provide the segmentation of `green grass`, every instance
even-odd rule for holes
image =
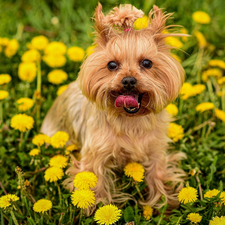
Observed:
[[[25,113],[34,117],[35,121],[34,128],[24,133],[22,144],[19,148],[20,132],[10,127],[11,118],[19,112],[16,105],[16,100],[25,96],[32,98],[37,87],[36,80],[30,83],[22,82],[18,76],[18,66],[21,61],[21,56],[27,49],[26,45],[34,37],[38,35],[45,35],[52,41],[63,41],[68,47],[76,45],[85,49],[93,43],[93,23],[91,19],[98,1],[74,1],[70,0],[36,1],[32,0],[24,1],[9,1],[0,1],[0,37],[16,38],[19,42],[20,47],[16,55],[11,58],[7,58],[2,51],[0,55],[0,73],[9,73],[12,77],[12,81],[7,85],[0,87],[9,91],[9,97],[3,101],[3,122],[0,126],[0,193],[2,197],[5,193],[14,194],[20,197],[19,201],[5,210],[1,209],[1,224],[15,224],[11,212],[12,209],[19,224],[79,224],[94,224],[93,215],[80,217],[82,211],[71,204],[71,194],[63,188],[61,182],[65,177],[58,181],[59,186],[44,180],[44,172],[48,165],[50,158],[57,154],[62,154],[64,150],[57,150],[50,146],[46,148],[42,147],[40,156],[33,158],[28,155],[29,151],[35,147],[32,143],[32,139],[38,132],[43,119],[54,101],[59,85],[54,85],[48,82],[47,75],[52,69],[41,61],[42,79],[42,94],[40,119],[34,110],[37,104],[31,109]],[[202,113],[196,112],[195,107],[202,102],[213,102],[216,108],[225,110],[225,97],[217,97],[217,92],[223,88],[217,84],[216,78],[212,77],[205,83],[201,78],[202,72],[209,68],[208,63],[209,59],[216,59],[225,60],[224,47],[225,23],[225,7],[223,2],[219,0],[211,1],[187,1],[163,0],[137,1],[133,0],[125,1],[107,0],[102,3],[104,11],[107,12],[120,3],[130,3],[141,9],[147,14],[154,4],[168,12],[174,12],[173,18],[167,23],[183,25],[192,36],[184,44],[183,51],[172,51],[181,58],[186,74],[186,81],[192,84],[204,83],[207,89],[200,94],[183,101],[180,97],[174,102],[179,110],[175,122],[184,128],[184,137],[176,143],[171,144],[173,149],[186,153],[187,158],[180,163],[180,167],[189,175],[185,184],[197,189],[199,197],[194,203],[182,204],[179,209],[175,210],[171,216],[166,218],[164,214],[166,207],[160,208],[161,215],[155,215],[147,222],[143,216],[143,210],[141,206],[128,201],[122,208],[122,215],[117,224],[134,221],[138,224],[190,224],[187,215],[193,211],[202,215],[202,220],[199,224],[208,224],[215,216],[219,217],[225,215],[225,206],[219,204],[220,200],[219,195],[209,199],[205,198],[201,200],[200,196],[205,194],[207,190],[217,189],[224,192],[225,172],[225,123],[216,117],[214,109]],[[43,198],[50,199],[54,205],[51,211],[42,215],[33,211],[34,200],[38,200]],[[81,63],[75,63],[68,60],[62,69],[68,73],[68,80],[64,84],[72,82],[77,76]],[[192,13],[198,10],[206,11],[211,16],[211,23],[206,25],[197,25],[192,19]],[[201,31],[210,45],[202,49],[198,45],[196,38],[193,34],[194,29]],[[131,183],[125,191],[132,193],[137,200],[140,198],[133,182],[122,174],[123,183]],[[53,17],[57,17],[59,22],[56,26],[51,22]],[[144,181],[140,185],[140,191],[144,194]],[[62,194],[62,201],[59,200],[59,187]],[[30,185],[25,187],[25,180],[29,181]],[[190,175],[190,171],[197,173]]]

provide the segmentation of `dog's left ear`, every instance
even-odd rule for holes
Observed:
[[[174,25],[166,26],[166,23],[167,19],[174,13],[170,13],[166,14],[161,11],[155,4],[153,7],[153,8],[154,9],[149,12],[149,17],[150,23],[148,27],[146,29],[147,32],[150,32],[150,35],[153,36],[154,39],[156,43],[159,43],[167,37],[170,36],[187,36],[187,35],[176,33],[163,33],[163,30],[173,27],[177,27],[179,25]]]

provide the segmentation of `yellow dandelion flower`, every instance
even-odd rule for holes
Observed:
[[[218,195],[220,191],[216,189],[211,190],[207,191],[204,195],[204,197],[211,198]]]
[[[89,56],[94,53],[96,46],[97,45],[91,45],[93,46],[89,46],[86,50],[87,57],[88,56]]]
[[[217,216],[213,218],[214,219],[209,221],[209,225],[225,225],[225,216],[222,216],[220,217]]]
[[[11,77],[10,75],[6,74],[0,74],[0,85],[2,85],[10,82],[12,78]]]
[[[145,15],[141,18],[138,18],[134,23],[133,25],[134,29],[138,30],[142,29],[147,28],[149,23],[149,19],[147,15]]]
[[[188,213],[187,219],[191,221],[191,222],[197,224],[195,223],[199,223],[202,219],[202,215],[201,217],[200,214],[196,213],[190,213],[189,215]]]
[[[29,155],[34,157],[35,156],[39,155],[40,151],[39,149],[32,149],[29,153]]]
[[[58,96],[62,94],[68,87],[68,85],[64,85],[60,87],[59,88],[57,92],[57,94]]]
[[[167,44],[177,48],[182,48],[183,47],[183,43],[176,37],[174,37],[170,36],[172,37],[167,37],[165,40]]]
[[[225,91],[219,91],[217,94],[217,96],[221,97],[225,95]]]
[[[129,177],[132,177],[134,180],[138,182],[142,182],[144,178],[144,174],[145,172],[144,168],[141,164],[134,162],[127,164],[124,169],[125,175]]]
[[[218,79],[218,81],[217,81],[219,85],[225,84],[225,77],[221,77],[223,78]]]
[[[225,206],[225,192],[224,191],[220,194],[220,198],[222,202],[222,204],[224,204]]]
[[[194,85],[192,86],[193,90],[193,94],[196,95],[202,93],[206,88],[206,86],[202,84],[196,84],[198,85]]]
[[[188,30],[187,29],[183,27],[183,28],[180,29],[180,33],[184,34],[188,34]],[[182,38],[182,41],[187,42],[188,38],[188,37],[185,36],[180,38]]]
[[[223,110],[215,109],[215,113],[216,117],[223,121],[224,123],[225,121],[225,112]]]
[[[66,147],[66,149],[65,154],[68,155],[73,151],[78,149],[77,145],[73,145],[75,144],[71,145],[70,145]],[[76,159],[77,158],[76,154],[79,152],[76,152],[75,155]]]
[[[17,108],[18,106],[19,111],[24,111],[28,110],[32,108],[34,104],[34,100],[33,100],[29,98],[21,98],[16,101],[18,105]]]
[[[61,168],[57,167],[52,167],[48,168],[45,172],[44,179],[47,181],[53,182],[59,180],[60,178],[61,180],[64,174],[63,170]]]
[[[97,185],[98,179],[96,175],[94,173],[86,171],[82,171],[84,172],[81,172],[77,174],[76,175],[74,179],[74,187],[79,189],[80,190],[86,190],[90,188],[94,188]]]
[[[66,150],[71,152],[78,149],[77,145],[73,144],[74,145],[70,145],[66,147]]]
[[[106,205],[102,207],[101,207],[97,210],[95,214],[94,219],[98,224],[105,225],[110,225],[116,223],[120,218],[122,214],[121,215],[121,210],[120,210],[114,205],[113,205],[109,204],[111,205]]]
[[[180,95],[182,99],[186,100],[190,97],[194,95],[193,86],[189,83],[185,82],[182,86],[180,91]]]
[[[18,73],[19,78],[24,81],[32,82],[36,77],[37,67],[36,69],[36,64],[32,62],[28,63],[21,63],[19,64]]]
[[[201,112],[201,113],[205,111],[210,110],[215,108],[215,105],[213,103],[209,102],[202,102],[204,103],[199,103],[201,104],[197,105],[195,109],[197,110],[195,111]]]
[[[29,50],[25,52],[24,53],[22,56],[22,58],[21,58],[23,62],[36,62],[40,61],[41,57],[40,53],[35,49],[30,49],[32,50]]]
[[[171,103],[172,104],[169,104],[166,108],[166,109],[168,112],[169,113],[173,116],[176,116],[178,113],[178,109],[176,105]]]
[[[49,200],[43,199],[42,199],[38,200],[38,201],[34,203],[33,209],[34,211],[39,213],[43,213],[51,209],[52,207],[52,202]]]
[[[198,94],[202,93],[206,88],[206,86],[201,84],[193,85],[193,86],[189,83],[184,83],[180,91],[181,98],[185,100],[186,100],[190,97],[196,96]]]
[[[0,45],[5,46],[7,46],[9,42],[9,39],[5,37],[3,38],[1,38],[0,43]]]
[[[65,146],[67,141],[69,140],[69,136],[66,132],[62,131],[58,131],[58,132],[54,134],[51,138],[51,144],[54,148],[58,148],[63,147]]]
[[[210,66],[215,67],[219,67],[223,69],[225,69],[225,62],[221,60],[215,59],[213,59],[209,61],[208,64]]]
[[[67,73],[62,70],[57,69],[52,71],[48,74],[48,81],[54,84],[60,84],[64,81],[66,81],[68,77]]]
[[[79,62],[83,61],[85,56],[85,51],[81,48],[76,46],[72,46],[74,47],[70,47],[67,51],[67,54],[70,60],[75,62]]]
[[[185,188],[181,188],[183,189],[179,192],[178,197],[178,198],[180,202],[185,204],[187,203],[196,201],[198,196],[197,194],[197,190],[195,188],[191,187],[187,187]]]
[[[150,220],[151,216],[152,218],[153,212],[153,208],[147,205],[145,206],[143,206],[143,216],[144,216],[146,220]]]
[[[170,55],[174,58],[180,63],[182,62],[180,57],[174,54],[172,54]]]
[[[35,145],[39,146],[39,147],[45,144],[46,142],[46,144],[50,144],[51,140],[50,137],[44,134],[38,134],[34,136],[32,140],[32,143]]]
[[[55,42],[50,42],[46,47],[44,52],[45,52],[46,55],[51,55],[55,54],[60,55],[64,55],[66,52],[67,47],[66,46],[64,43],[60,42],[59,42],[53,41]]]
[[[221,76],[222,78],[223,73],[221,69],[213,68],[211,69],[209,69],[203,72],[202,75],[202,80],[206,82],[208,79],[208,78],[212,76],[212,77],[216,77],[218,80]]]
[[[197,11],[193,13],[192,16],[193,20],[198,23],[201,24],[209,24],[211,22],[211,18],[210,17],[206,12],[201,11]]]
[[[168,137],[172,139],[175,143],[176,142],[184,137],[184,132],[183,127],[175,123],[170,123],[168,130]]]
[[[57,54],[59,55],[55,54],[51,54],[47,55],[44,55],[43,58],[44,62],[49,66],[53,68],[61,67],[65,65],[66,63],[66,57],[63,55]]]
[[[93,191],[89,190],[76,190],[72,193],[71,197],[73,205],[79,207],[77,208],[88,209],[86,208],[93,206],[91,205],[95,204],[95,195]]]
[[[201,48],[202,48],[206,47],[208,43],[207,42],[204,36],[201,32],[197,31],[195,31],[194,34],[198,42],[198,46]]]
[[[28,116],[24,114],[19,114],[14,116],[13,116],[11,120],[11,126],[12,128],[20,130],[22,132],[24,132],[33,128],[34,120],[31,116]]]
[[[34,37],[31,41],[31,44],[32,48],[39,50],[44,50],[48,44],[49,42],[48,38],[44,36],[40,35],[42,36],[38,36]]]
[[[9,92],[4,90],[0,90],[0,100],[2,100],[8,97],[9,96]]]
[[[19,199],[16,195],[12,194],[9,194],[5,195],[1,197],[0,198],[0,208],[5,208],[10,206],[12,202],[18,201]]]
[[[18,47],[19,49],[19,44],[17,40],[15,39],[13,39],[9,41],[6,48],[5,47],[5,51],[4,51],[6,56],[9,58],[10,58],[17,53]]]
[[[57,167],[62,168],[66,167],[68,164],[68,158],[67,158],[62,155],[57,155],[53,157],[50,159],[49,165],[53,167]]]

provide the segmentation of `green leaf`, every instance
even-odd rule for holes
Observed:
[[[27,219],[30,225],[35,225],[36,224],[32,218],[29,218]]]
[[[124,218],[125,222],[129,222],[134,221],[134,213],[133,209],[129,206],[124,210]]]

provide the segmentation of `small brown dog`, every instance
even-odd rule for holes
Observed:
[[[166,33],[162,30],[173,26],[164,26],[170,14],[165,14],[155,5],[149,15],[150,24],[147,28],[140,30],[133,30],[133,24],[136,19],[143,16],[143,12],[130,5],[125,5],[114,8],[106,17],[102,12],[102,7],[100,3],[95,12],[96,47],[94,53],[87,58],[81,67],[78,79],[69,85],[66,91],[58,97],[49,111],[42,126],[41,132],[51,136],[58,131],[66,131],[70,137],[70,142],[80,146],[81,152],[81,161],[79,162],[73,159],[73,166],[67,171],[71,176],[67,184],[72,191],[74,175],[82,171],[91,171],[95,173],[99,180],[95,189],[96,199],[110,203],[118,201],[124,201],[127,196],[120,195],[120,199],[115,187],[115,171],[122,170],[130,162],[139,162],[145,167],[145,181],[148,187],[148,194],[142,204],[159,207],[159,201],[163,194],[172,209],[178,206],[177,192],[182,187],[184,172],[176,166],[179,160],[183,157],[182,153],[171,154],[167,153],[169,139],[167,135],[169,123],[171,120],[170,116],[164,108],[177,97],[184,78],[184,71],[180,63],[172,57],[170,51],[171,47],[165,44],[165,38],[169,36],[182,36],[182,34]]]

